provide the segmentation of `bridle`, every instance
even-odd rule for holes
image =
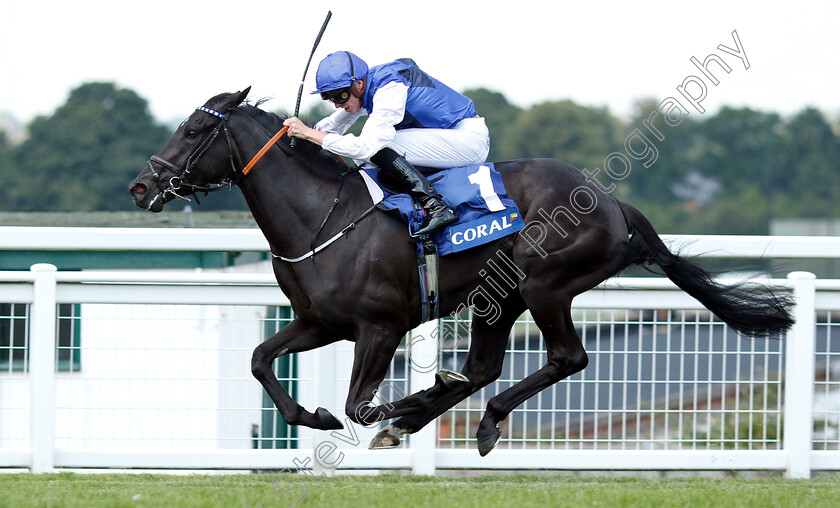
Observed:
[[[228,117],[237,109],[232,109],[225,114],[203,106],[195,109],[219,118],[220,122],[189,156],[179,166],[156,155],[151,156],[147,164],[162,191],[151,200],[147,208],[150,209],[157,200],[168,193],[179,199],[191,200],[189,198],[176,192],[184,188],[188,189],[187,195],[192,194],[198,204],[198,192],[208,193],[230,188],[239,183],[265,154],[289,129],[285,126],[272,136],[268,141],[251,159],[241,171],[237,171],[234,156],[237,147],[232,141],[227,125]],[[203,186],[185,182],[184,179],[216,139],[220,132],[224,132],[229,154],[230,172],[220,183]],[[357,223],[372,213],[376,208],[376,203],[366,210],[348,225],[327,241],[316,247],[314,243],[338,204],[345,176],[352,171],[348,168],[339,175],[338,193],[320,226],[312,239],[310,251],[295,258],[288,258],[271,252],[273,258],[292,263],[296,263],[308,258],[312,259],[318,253],[354,229]],[[157,173],[154,164],[158,164],[173,174],[167,181],[162,171]]]
[[[224,113],[202,106],[195,109],[219,118],[219,122],[206,138],[199,144],[181,164],[177,165],[156,155],[152,155],[148,161],[147,165],[161,190],[149,203],[148,209],[161,197],[171,193],[175,198],[191,201],[187,196],[192,195],[199,202],[197,193],[202,192],[206,195],[211,192],[228,189],[237,184],[245,177],[254,165],[286,132],[288,128],[284,127],[276,134],[266,144],[241,171],[237,171],[234,159],[236,149],[227,126],[228,117],[234,110]],[[222,131],[228,148],[230,167],[228,175],[219,184],[197,185],[185,181],[191,171],[217,138]],[[156,170],[155,163],[163,168],[160,172]]]

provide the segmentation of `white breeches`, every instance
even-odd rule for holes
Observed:
[[[489,152],[489,133],[483,117],[475,117],[463,120],[450,129],[416,128],[398,130],[394,138],[387,146],[406,158],[412,165],[436,168],[449,168],[481,163],[485,162]],[[364,161],[357,161],[358,164]]]

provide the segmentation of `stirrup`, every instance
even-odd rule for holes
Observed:
[[[428,210],[430,215],[429,220],[426,226],[415,231],[414,235],[419,236],[428,235],[436,231],[454,223],[457,222],[458,218],[457,214],[449,207],[445,205],[441,207],[436,207],[431,210]]]

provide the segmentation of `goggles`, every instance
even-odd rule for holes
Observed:
[[[347,102],[351,96],[351,88],[349,87],[339,89],[320,93],[322,99],[330,101],[336,104],[343,104]]]

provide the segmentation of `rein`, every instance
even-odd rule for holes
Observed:
[[[288,126],[284,126],[258,151],[243,169],[241,174],[246,177],[253,167],[267,152],[271,147],[273,145],[278,142],[281,137],[288,131]]]

